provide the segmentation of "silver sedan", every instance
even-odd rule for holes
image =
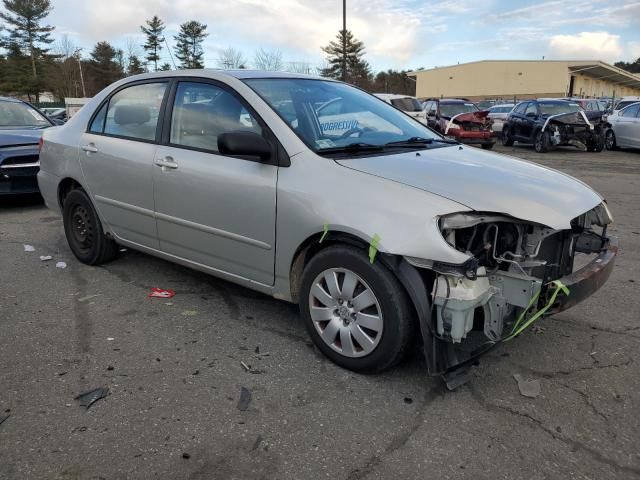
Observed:
[[[610,125],[605,137],[605,145],[608,150],[612,150],[616,148],[640,148],[640,102],[629,105],[616,113],[606,118]]]
[[[334,80],[278,72],[186,70],[145,74],[121,80],[101,92],[64,126],[44,132],[38,181],[47,205],[62,214],[65,234],[72,253],[83,263],[96,265],[116,259],[121,245],[196,269],[298,305],[303,320],[316,346],[335,363],[358,372],[378,372],[397,363],[420,331],[428,370],[433,375],[442,375],[452,389],[461,382],[473,359],[498,342],[516,337],[542,314],[556,313],[585,299],[606,281],[614,265],[616,241],[605,234],[612,217],[602,197],[578,180],[535,164],[470,148],[440,136],[413,118],[366,92]],[[594,259],[578,272],[572,271],[576,253],[592,254]]]

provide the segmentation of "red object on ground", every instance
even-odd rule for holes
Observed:
[[[175,292],[173,290],[167,289],[163,289],[155,287],[153,287],[151,293],[149,293],[148,297],[151,298],[170,298],[174,296],[175,296]]]

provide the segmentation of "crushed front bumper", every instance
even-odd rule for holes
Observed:
[[[569,290],[570,294],[568,296],[562,295],[558,297],[556,301],[549,310],[549,314],[558,313],[574,306],[597,291],[607,280],[611,274],[615,263],[615,258],[618,251],[618,241],[616,237],[607,237],[599,255],[582,268],[566,276],[559,279]]]

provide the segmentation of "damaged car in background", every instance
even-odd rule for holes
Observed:
[[[429,99],[423,104],[427,117],[428,126],[445,136],[465,144],[478,145],[484,149],[489,150],[493,148],[495,141],[492,127],[493,123],[487,110],[482,111],[472,102],[462,99]]]
[[[356,372],[378,373],[400,361],[419,331],[429,374],[443,377],[450,389],[465,382],[470,364],[497,344],[514,339],[542,317],[565,310],[591,295],[606,282],[613,268],[618,242],[606,232],[613,219],[604,199],[585,184],[565,174],[524,161],[475,149],[441,136],[390,105],[354,87],[332,80],[279,72],[186,70],[150,73],[121,80],[96,96],[62,128],[45,130],[38,180],[46,205],[62,214],[65,234],[71,251],[81,262],[95,266],[116,259],[122,245],[205,272],[299,306],[301,317],[315,345],[336,364]]]
[[[600,152],[604,149],[606,124],[599,112],[594,115],[588,114],[576,103],[561,99],[542,99],[525,101],[517,104],[509,115],[502,129],[502,142],[504,146],[512,146],[515,142],[533,144],[536,153],[544,153],[560,146],[573,146],[591,152]]]

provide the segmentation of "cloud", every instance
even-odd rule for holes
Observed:
[[[550,40],[548,46],[550,58],[575,59],[587,59],[613,61],[619,59],[623,51],[620,41],[620,36],[603,31],[597,32],[581,32],[575,35],[553,35]]]

